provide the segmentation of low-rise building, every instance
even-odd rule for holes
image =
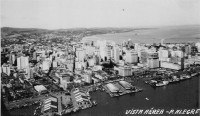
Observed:
[[[181,65],[168,62],[160,62],[160,67],[165,68],[177,70],[180,70],[181,69]]]
[[[49,114],[53,115],[51,114],[56,114],[58,111],[58,99],[55,97],[50,97],[48,98],[43,100],[42,107],[41,108],[41,112],[43,116],[48,116]]]
[[[131,67],[129,66],[120,66],[119,69],[119,75],[122,76],[131,76],[132,74]]]

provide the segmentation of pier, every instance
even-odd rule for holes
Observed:
[[[143,91],[141,90],[143,89],[130,85],[133,86],[128,89],[120,84],[119,81],[114,81],[114,82],[102,85],[102,86],[104,89],[106,93],[107,93],[112,97],[120,96],[131,93]],[[115,88],[116,86],[118,90],[114,91],[110,89],[113,89],[106,86],[109,84],[111,84],[115,86]],[[129,84],[131,83],[126,82]]]

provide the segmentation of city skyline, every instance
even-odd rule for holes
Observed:
[[[16,1],[12,0],[1,0],[1,27],[8,27],[31,28],[58,29],[71,28],[83,27],[87,28],[98,27],[143,27],[160,26],[183,25],[200,25],[200,14],[199,10],[200,6],[200,2],[197,0],[168,0],[164,1],[156,0],[121,0],[83,0],[85,1],[77,0],[61,0],[57,1],[53,0],[42,0],[44,1],[36,0],[20,0]]]

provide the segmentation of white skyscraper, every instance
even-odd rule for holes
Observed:
[[[106,49],[106,55],[107,59],[112,59],[110,58],[114,55],[112,55],[113,51],[111,50],[113,50],[111,46],[107,46]]]
[[[169,51],[167,50],[162,50],[162,49],[158,51],[159,59],[161,61],[169,61]]]
[[[84,77],[84,81],[88,83],[91,83],[92,82],[92,78],[91,75],[86,73],[86,74],[81,75]]]
[[[29,67],[29,57],[27,56],[28,57],[20,56],[22,57],[18,57],[17,60],[17,65],[18,69],[24,69],[28,67]]]
[[[26,73],[25,75],[26,79],[33,78],[33,68],[29,67],[28,67],[25,69]]]
[[[76,56],[78,60],[78,61],[83,62],[84,62],[85,54],[86,56],[85,50],[81,48],[77,48],[76,51]]]
[[[101,45],[99,51],[100,49],[100,55],[101,59],[105,60],[106,54],[106,47],[102,46]]]
[[[159,59],[157,58],[148,58],[147,60],[147,64],[149,68],[158,68],[159,66]]]
[[[139,43],[135,43],[134,46],[134,48],[137,52],[139,49]]]
[[[15,62],[16,58],[14,54],[10,54],[9,58],[9,62],[12,66]]]
[[[169,54],[169,51],[167,50],[159,50],[158,52],[159,58],[164,58],[162,57],[167,58],[168,58]]]
[[[114,47],[114,60],[117,64],[119,62],[119,58],[120,52],[119,47]]]
[[[6,73],[9,77],[10,74],[10,66],[7,64],[3,64],[2,67],[2,72]]]
[[[147,64],[149,68],[158,68],[159,67],[159,63],[158,54],[157,52],[150,52],[148,53]]]
[[[51,61],[49,60],[45,60],[44,62],[43,60],[42,67],[43,72],[44,71],[48,71],[51,66]]]
[[[58,65],[58,62],[57,61],[53,61],[53,66],[55,69]]]
[[[138,61],[138,53],[137,52],[132,50],[128,50],[126,53],[125,60],[125,62],[130,63],[137,63]]]
[[[20,69],[21,69],[21,58],[19,58],[21,57],[17,58],[17,68]]]

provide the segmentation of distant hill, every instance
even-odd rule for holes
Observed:
[[[88,36],[83,38],[82,41],[99,40],[109,40],[114,41],[119,44],[121,44],[124,40],[128,40],[130,39],[135,43],[160,43],[162,38],[163,40],[164,38],[164,43],[186,43],[190,41],[191,42],[195,42],[199,41],[200,37],[200,25],[189,25],[187,26],[170,26],[154,28],[144,29],[134,29],[134,31],[131,31],[123,33],[112,33],[96,35],[92,36]]]
[[[2,27],[1,30],[2,33],[6,33],[19,32],[35,32],[38,33],[36,32],[49,31],[47,29],[43,29],[33,28],[18,28],[6,27]]]
[[[184,26],[184,25],[182,26],[171,26],[157,27],[149,28],[151,27],[146,28],[142,27],[144,28],[137,28],[139,27],[135,28],[127,27],[128,28],[124,27],[120,28],[121,27],[100,27],[84,28],[75,28],[59,29],[49,29],[33,28],[21,28],[7,27],[3,27],[1,28],[1,32],[9,33],[14,32],[37,32],[35,33],[40,32],[59,32],[74,31],[109,31],[107,30],[111,31],[111,30],[115,31],[130,30],[128,31],[133,30],[146,30],[150,29],[165,28],[183,28],[187,27],[186,28],[190,27],[194,28],[192,27],[199,27],[200,25],[188,25]]]
[[[47,29],[31,28],[17,28],[7,27],[3,27],[1,28],[1,32],[2,34],[6,33],[4,34],[19,33],[25,32],[32,33],[36,33],[51,32],[65,32],[69,31],[74,32],[90,32],[94,34],[104,34],[109,33],[113,31],[116,33],[125,32],[135,30],[132,28],[114,28],[110,27],[98,28],[99,27],[95,28],[77,28],[61,29],[53,29],[55,30]]]

